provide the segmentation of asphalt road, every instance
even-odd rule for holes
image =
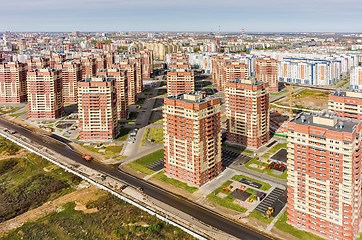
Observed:
[[[272,239],[268,237],[223,217],[219,214],[181,197],[166,191],[150,183],[119,170],[116,165],[104,165],[95,161],[85,161],[80,154],[67,147],[63,144],[56,141],[49,137],[39,135],[21,127],[8,122],[0,118],[0,125],[18,132],[17,134],[22,135],[36,143],[54,151],[79,163],[86,166],[109,175],[115,178],[125,182],[133,186],[144,188],[144,193],[177,209],[207,224],[223,231],[240,239],[251,240]]]

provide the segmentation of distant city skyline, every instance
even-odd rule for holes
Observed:
[[[336,0],[307,0],[298,2],[283,0],[271,1],[267,0],[247,1],[231,0],[227,2],[221,2],[216,0],[196,1],[185,0],[181,3],[173,0],[159,0],[155,1],[139,0],[128,1],[104,0],[64,0],[60,2],[55,0],[9,1],[2,0],[0,12],[0,31],[67,32],[76,30],[86,32],[109,31],[183,31],[218,32],[220,27],[221,32],[240,32],[244,28],[246,32],[362,32],[362,28],[359,24],[362,20],[362,2],[357,0],[348,0],[344,1]]]

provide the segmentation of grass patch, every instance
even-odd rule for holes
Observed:
[[[264,153],[261,157],[265,158],[269,158],[270,156],[270,154],[268,153]]]
[[[180,229],[160,220],[156,216],[151,215],[132,205],[128,204],[114,196],[107,193],[94,201],[91,201],[86,204],[86,208],[97,208],[97,212],[87,214],[82,211],[78,211],[74,209],[76,205],[74,202],[69,202],[62,206],[60,211],[54,211],[47,216],[32,222],[28,222],[18,228],[11,231],[3,236],[2,239],[10,240],[11,239],[100,239],[177,239],[194,240],[195,238],[184,232]]]
[[[252,210],[254,211],[250,212],[249,216],[254,218],[258,220],[267,224],[269,224],[273,221],[274,217],[271,216],[270,218],[265,217],[264,214],[256,210]]]
[[[135,170],[148,175],[152,174],[155,172],[145,167],[148,165],[159,160],[164,157],[164,151],[165,150],[161,149],[150,154],[140,158],[132,162],[128,163],[128,166]]]
[[[145,100],[145,98],[139,98],[135,104],[137,105],[141,105],[144,104]]]
[[[285,211],[278,220],[275,224],[274,226],[278,229],[291,235],[299,239],[308,240],[322,240],[324,239],[320,237],[313,234],[312,233],[297,229],[286,222],[287,220],[287,211]]]
[[[170,178],[165,175],[163,171],[161,171],[153,176],[153,178],[157,179],[166,183],[185,190],[191,193],[192,193],[198,190],[198,189],[199,188],[190,186],[186,183],[173,178]]]
[[[17,117],[27,112],[28,111],[24,111],[22,112],[11,114],[10,115],[10,116]]]
[[[287,170],[282,173],[281,175],[278,175],[271,173],[275,170],[271,169],[264,168],[270,164],[268,164],[257,160],[260,158],[256,157],[252,159],[248,161],[245,165],[246,168],[260,173],[266,173],[266,174],[276,178],[282,179],[286,180],[287,178]],[[264,167],[263,169],[252,167],[249,165],[254,164],[255,164],[259,166]]]
[[[118,136],[115,140],[116,141],[126,141],[128,137],[128,133],[129,133],[131,129],[129,128],[120,128],[120,132]]]
[[[24,158],[13,158],[5,159],[0,161],[0,203],[2,207],[0,209],[0,222],[4,221],[19,215],[29,210],[39,206],[46,202],[57,198],[74,190],[74,186],[80,183],[81,179],[51,163],[32,153],[28,153]],[[47,168],[47,171],[42,170]]]
[[[232,180],[234,180],[238,182],[243,178],[250,180],[254,182],[262,184],[262,188],[261,186],[260,190],[266,191],[270,189],[271,187],[271,185],[267,183],[257,180],[253,178],[248,177],[241,175],[236,175],[232,177]]]
[[[226,208],[228,208],[239,212],[243,212],[243,213],[247,211],[247,209],[237,204],[236,204],[232,202],[236,199],[232,198],[226,198],[228,197],[222,198],[221,198],[216,195],[221,192],[222,192],[224,187],[228,187],[231,183],[232,185],[232,181],[229,180],[224,183],[218,188],[208,195],[207,196],[207,197],[210,201],[215,203]]]
[[[137,117],[139,113],[137,112],[130,112],[129,115],[128,120],[133,120],[137,119]]]
[[[227,117],[228,116],[224,115],[220,118],[222,119],[227,118]]]
[[[158,144],[164,143],[163,142],[159,140],[163,140],[163,128],[151,128],[149,133],[148,138],[152,141],[150,142],[155,142],[159,141]]]
[[[0,137],[0,153],[3,155],[11,156],[12,155],[16,155],[19,150],[21,150],[21,147],[3,137]]]
[[[278,151],[279,149],[283,148],[287,149],[287,143],[279,143],[276,145],[267,152],[272,153],[274,153]]]
[[[123,148],[123,144],[120,146],[108,146],[104,148],[105,152],[98,152],[103,148],[97,148],[89,146],[85,146],[84,144],[81,144],[83,147],[89,150],[103,155],[109,158],[113,158],[119,156],[120,153]]]
[[[298,99],[304,98],[307,97],[312,97],[322,99],[328,99],[329,95],[327,92],[316,90],[305,89],[295,95],[295,98]]]

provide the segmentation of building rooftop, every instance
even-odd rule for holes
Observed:
[[[336,92],[329,94],[333,96],[344,97],[348,97],[362,99],[362,92],[360,91],[334,91]]]
[[[315,114],[303,112],[296,117],[289,121],[300,125],[309,126],[313,126],[323,128],[330,131],[340,132],[351,133],[355,130],[355,128],[360,122],[358,121],[345,118],[340,118],[335,116],[334,113],[326,112],[325,111]]]
[[[90,78],[85,78],[79,81],[80,82],[110,82],[114,80],[114,78],[110,78],[100,75],[95,76]]]
[[[261,85],[267,82],[258,81],[255,77],[248,77],[250,78],[242,79],[235,79],[228,82],[230,83],[243,84],[250,85],[254,85],[256,86]]]
[[[206,93],[202,91],[196,91],[198,92],[187,93],[174,95],[166,97],[168,99],[173,100],[177,100],[182,101],[188,103],[199,104],[204,103],[211,100],[215,100],[219,98],[218,97],[212,96],[206,96]]]

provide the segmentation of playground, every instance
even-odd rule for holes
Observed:
[[[244,185],[239,182],[234,182],[227,186],[228,187],[223,187],[222,192],[218,193],[218,197],[222,198],[226,198],[230,200],[236,199],[233,202],[244,207],[250,207],[250,204],[254,203],[256,201],[261,201],[266,195],[265,193],[261,191],[257,191],[254,189]],[[250,203],[246,205],[244,203]]]

